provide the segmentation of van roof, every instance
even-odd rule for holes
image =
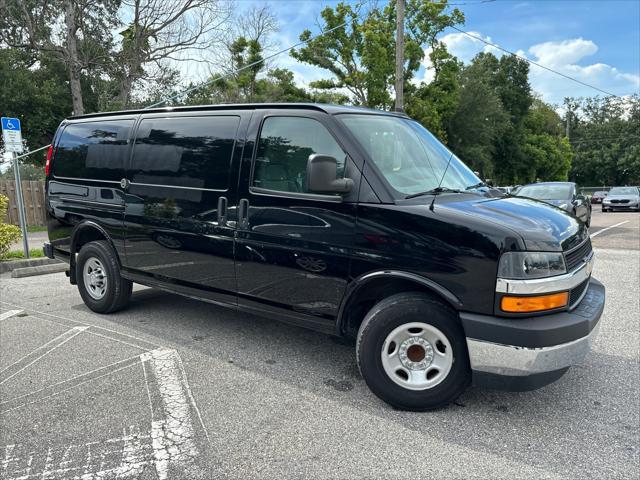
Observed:
[[[267,109],[303,109],[320,111],[331,114],[344,113],[363,113],[387,115],[407,117],[406,113],[390,112],[363,107],[313,103],[246,103],[244,104],[227,104],[163,107],[105,112],[87,114],[69,117],[68,120],[133,114],[150,113],[175,112],[215,110],[244,110]]]

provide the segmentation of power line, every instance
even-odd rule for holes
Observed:
[[[349,22],[343,22],[343,23],[315,35],[306,40],[304,40],[258,60],[226,74],[221,75],[215,78],[209,80],[203,83],[182,91],[144,108],[146,110],[162,105],[171,100],[201,88],[247,69],[260,64],[277,56],[287,52],[299,46],[309,42],[338,29],[346,26]]]
[[[450,27],[470,37],[480,41],[497,49],[521,59],[531,64],[566,78],[582,85],[594,89],[609,96],[620,97],[617,95],[609,92],[587,83],[565,74],[520,55],[506,49],[484,39],[483,38],[465,31],[455,26]]]

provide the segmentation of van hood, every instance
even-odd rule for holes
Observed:
[[[568,250],[580,244],[589,235],[584,223],[560,209],[543,202],[527,198],[508,196],[497,198],[487,198],[482,196],[461,194],[456,195],[440,196],[436,198],[434,211],[445,210],[451,213],[464,213],[512,230],[521,237],[527,250],[536,251],[559,251]]]

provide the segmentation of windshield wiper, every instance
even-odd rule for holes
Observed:
[[[462,191],[457,189],[453,189],[446,187],[438,187],[433,189],[408,195],[403,198],[409,199],[427,195],[437,195],[441,193],[465,193]]]

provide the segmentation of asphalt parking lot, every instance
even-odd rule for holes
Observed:
[[[593,352],[557,382],[534,392],[514,393],[469,389],[455,404],[435,412],[419,414],[393,410],[370,393],[356,368],[353,347],[316,333],[223,310],[201,302],[137,286],[129,310],[103,317],[88,310],[63,273],[18,279],[0,276],[0,479],[20,479],[317,478],[638,478],[640,451],[640,213],[602,213],[594,209],[591,232],[597,257],[594,274],[607,288],[607,304]]]

